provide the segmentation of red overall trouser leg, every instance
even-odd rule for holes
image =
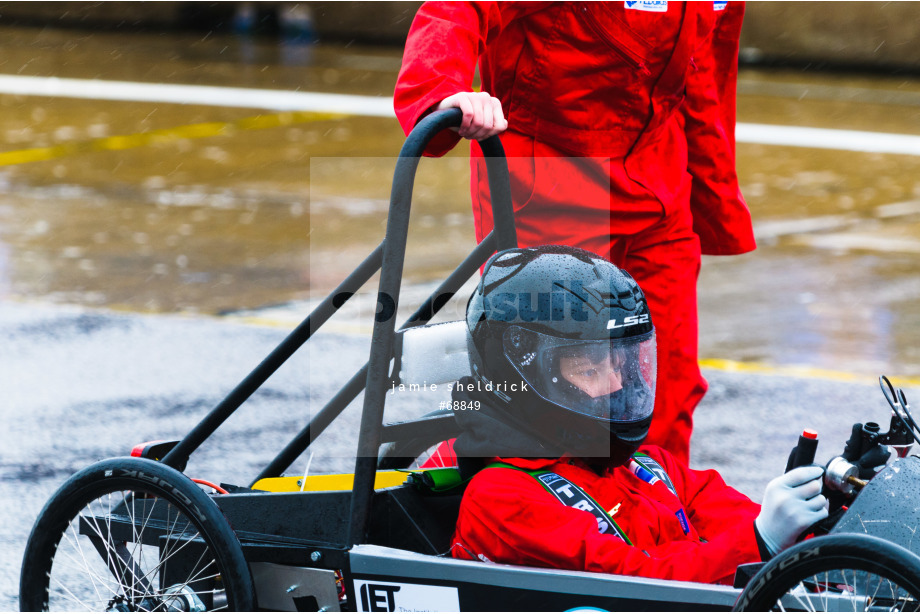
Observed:
[[[698,237],[691,229],[689,212],[684,216],[675,216],[634,237],[614,237],[611,243],[610,260],[634,276],[645,294],[656,330],[658,369],[655,411],[647,443],[661,446],[683,462],[689,464],[689,447],[692,430],[692,414],[707,390],[707,384],[700,371],[698,360],[698,334],[697,283],[700,265],[700,246]]]

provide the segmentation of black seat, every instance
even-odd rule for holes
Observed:
[[[368,543],[407,550],[430,555],[445,555],[449,553],[465,485],[464,483],[442,493],[427,492],[411,484],[386,489],[375,492],[369,529]]]

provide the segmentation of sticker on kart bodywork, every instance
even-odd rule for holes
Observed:
[[[355,580],[355,586],[359,612],[416,612],[459,611],[459,593],[456,587],[440,586],[360,580]]]

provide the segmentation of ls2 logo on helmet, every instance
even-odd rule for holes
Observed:
[[[612,319],[608,322],[607,329],[609,330],[634,326],[642,324],[647,324],[649,321],[649,314],[643,314],[641,315],[626,316],[624,319],[622,324],[617,324],[617,319]]]

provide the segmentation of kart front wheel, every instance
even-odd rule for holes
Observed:
[[[194,611],[227,610],[248,611],[254,608],[252,579],[239,542],[217,505],[193,481],[171,467],[144,458],[111,458],[89,466],[68,479],[50,499],[36,521],[25,550],[20,581],[20,608],[24,611]]]
[[[785,550],[769,561],[749,582],[735,604],[734,611],[871,611],[920,611],[920,557],[892,542],[868,535],[841,533],[807,540]]]

